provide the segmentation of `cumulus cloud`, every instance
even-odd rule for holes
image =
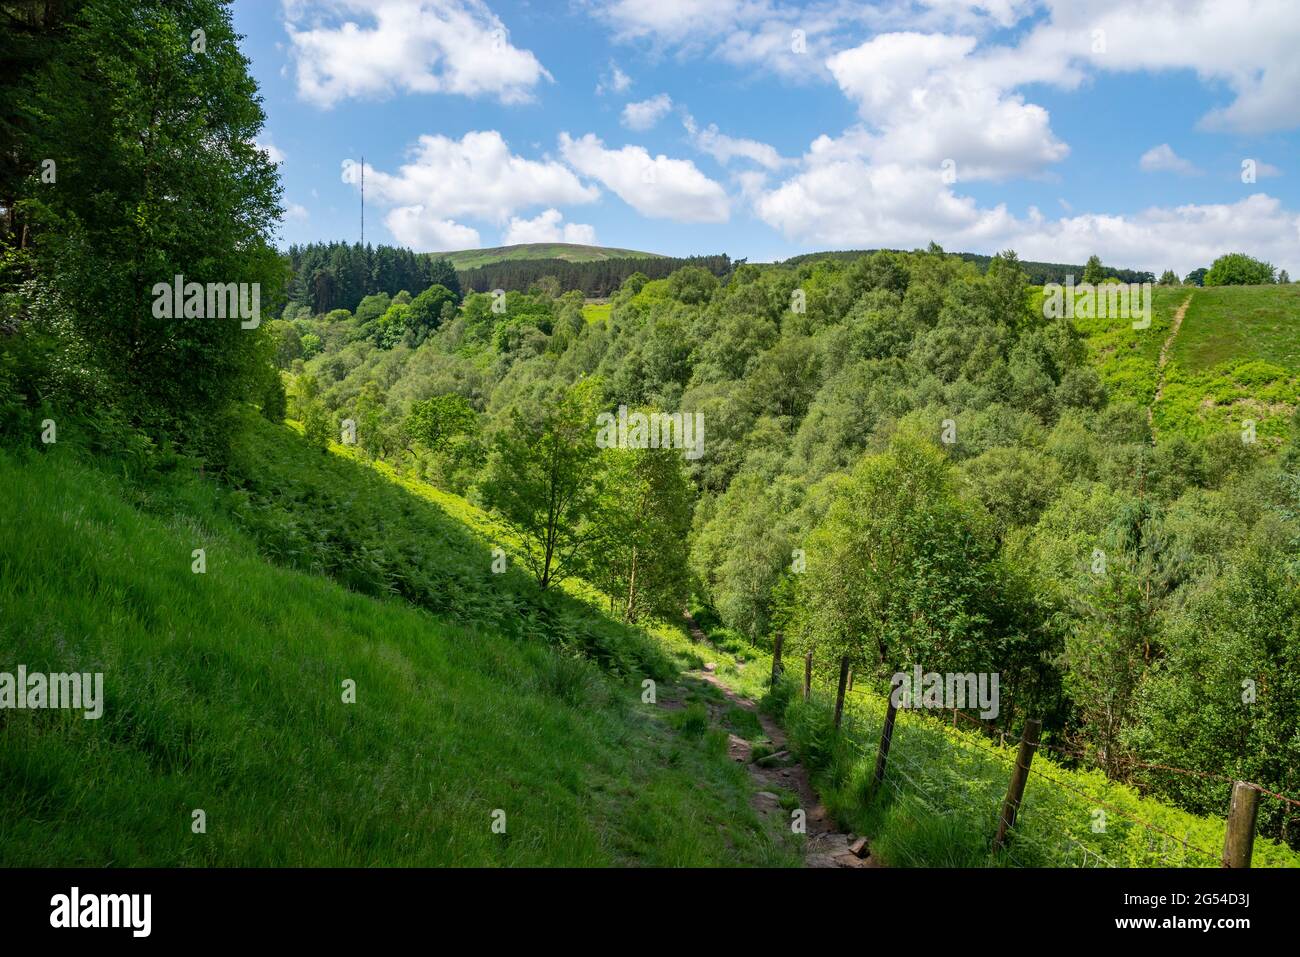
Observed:
[[[1132,214],[1079,213],[1052,220],[1033,207],[1024,217],[1012,214],[1004,204],[983,208],[970,197],[960,195],[937,171],[897,164],[872,164],[842,142],[824,137],[814,143],[798,174],[771,188],[756,189],[750,197],[757,215],[793,241],[826,247],[921,247],[933,240],[950,249],[990,252],[1011,247],[1026,259],[1082,262],[1094,252],[1108,262],[1155,270],[1171,266],[1182,273],[1207,264],[1226,251],[1243,250],[1293,269],[1300,249],[1300,215],[1285,209],[1279,200],[1261,192],[1234,203],[1154,207]]]
[[[1096,251],[1104,260],[1159,272],[1166,263],[1182,274],[1210,263],[1225,252],[1244,251],[1294,271],[1300,263],[1300,215],[1286,209],[1278,199],[1259,192],[1234,203],[1198,204],[1150,208],[1131,215],[1084,214],[1051,221],[1021,220],[1008,240],[1024,258],[1082,262],[1085,256]]]
[[[877,163],[940,167],[948,160],[961,179],[994,179],[1035,173],[1067,156],[1069,148],[1052,133],[1048,112],[1005,87],[1006,75],[989,69],[975,56],[976,37],[902,32],[881,35],[830,58],[826,64],[843,92],[857,104],[859,113],[873,133],[860,139],[860,146]]]
[[[394,208],[386,215],[384,222],[399,244],[408,246],[419,252],[433,252],[472,248],[481,247],[479,232],[473,228],[447,219],[440,219],[428,214],[424,206],[418,205]]]
[[[472,217],[503,223],[517,210],[529,207],[593,202],[600,194],[595,186],[584,185],[568,167],[554,160],[531,160],[512,153],[499,131],[471,131],[458,140],[440,135],[420,135],[408,161],[393,174],[366,166],[365,173],[368,196],[392,206],[417,207],[433,219]],[[342,181],[355,184],[359,179],[359,165],[350,159],[342,163]]]
[[[521,243],[569,243],[587,245],[596,245],[595,228],[590,224],[564,223],[562,213],[551,207],[532,219],[512,218],[504,234],[502,241],[503,245],[511,245]]]
[[[1148,150],[1140,157],[1139,166],[1144,172],[1172,172],[1184,175],[1193,175],[1200,172],[1193,163],[1177,155],[1173,149],[1165,142]]]
[[[622,112],[621,121],[624,126],[635,131],[645,131],[654,127],[672,108],[672,98],[664,92],[648,99],[626,104]]]
[[[1300,60],[1294,53],[1300,46],[1300,19],[1291,0],[1198,0],[1194,3],[1174,4],[1161,0],[1046,0],[1049,14],[1008,56],[1022,69],[1046,75],[1042,79],[1068,86],[1080,81],[1080,69],[1122,72],[1193,71],[1203,81],[1225,85],[1233,94],[1232,102],[1205,113],[1199,124],[1203,129],[1237,133],[1262,133],[1300,126],[1300,99],[1293,94],[1300,85]]]
[[[439,93],[493,97],[506,104],[531,100],[536,84],[552,78],[532,52],[512,45],[503,22],[480,0],[284,0],[285,27],[289,36],[299,96],[319,106],[328,108],[346,97],[378,98],[398,92]]]
[[[805,7],[777,0],[588,0],[587,8],[612,31],[615,41],[644,43],[685,56],[708,56],[738,65],[754,66],[798,81],[825,75],[823,61],[845,46],[846,37],[866,31],[879,37],[911,32],[951,34],[982,38],[1030,24],[1015,44],[983,48],[967,78],[979,80],[985,99],[991,90],[1001,93],[1038,81],[1073,89],[1097,72],[1192,71],[1202,80],[1231,90],[1232,101],[1205,113],[1200,124],[1204,129],[1237,133],[1262,133],[1300,126],[1300,56],[1300,23],[1293,0],[1076,0],[914,0],[874,4],[827,2]]]
[[[568,133],[560,133],[560,149],[564,159],[577,171],[602,183],[640,213],[651,218],[662,218],[685,222],[726,222],[730,217],[730,203],[724,189],[705,175],[691,161],[668,158],[662,154],[653,157],[641,146],[626,146],[618,150],[607,149],[602,140],[590,133],[574,140]]]
[[[294,221],[303,222],[309,220],[309,211],[302,205],[294,202],[290,202],[285,204],[285,219]]]

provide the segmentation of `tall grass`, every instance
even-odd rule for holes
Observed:
[[[1095,771],[1066,767],[1042,753],[1036,754],[1010,845],[998,856],[990,848],[1016,754],[1016,747],[1004,747],[975,731],[960,730],[923,713],[898,712],[883,786],[874,787],[874,767],[887,704],[883,696],[855,692],[847,695],[843,725],[838,734],[833,725],[833,691],[820,686],[808,702],[793,694],[783,716],[797,754],[814,771],[814,781],[840,826],[870,837],[873,856],[890,866],[967,867],[1004,866],[1037,867],[1218,867],[1224,836],[1224,819],[1200,817],[1165,805]],[[1300,854],[1262,837],[1256,840],[1253,863],[1257,867],[1300,867]]]
[[[705,739],[685,739],[639,697],[638,669],[670,661],[645,634],[618,648],[626,629],[585,616],[581,603],[544,605],[487,579],[488,557],[471,595],[436,595],[477,573],[453,566],[457,556],[477,555],[473,537],[367,468],[307,449],[291,430],[257,432],[253,441],[275,443],[273,470],[229,494],[217,481],[175,473],[134,481],[60,443],[46,454],[0,452],[0,487],[11,490],[6,521],[0,524],[0,671],[103,671],[106,703],[98,722],[64,711],[0,710],[0,865],[412,865],[525,866],[790,864],[793,853],[767,833],[748,806],[748,779]],[[554,640],[555,622],[500,629],[511,609],[528,621],[556,610],[579,621],[578,634]],[[192,572],[193,549],[206,551],[206,574]],[[356,682],[356,704],[343,703],[344,679]],[[206,834],[191,829],[196,808],[206,813]],[[493,833],[493,811],[505,811],[506,833]],[[313,458],[318,472],[290,473]],[[255,445],[240,454],[273,458]]]

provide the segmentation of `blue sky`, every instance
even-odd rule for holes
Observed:
[[[827,248],[914,247],[934,240],[953,251],[1017,250],[1023,258],[1078,262],[1094,251],[1110,264],[1184,273],[1225,251],[1248,251],[1300,275],[1300,20],[1289,0],[1207,0],[1176,5],[1158,0],[898,0],[796,4],[777,0],[235,0],[235,24],[265,99],[267,125],[260,142],[280,161],[285,190],[284,242],[358,238],[357,160],[365,154],[367,191],[366,238],[428,251],[520,241],[580,241],[680,255],[724,252],[759,262]]]

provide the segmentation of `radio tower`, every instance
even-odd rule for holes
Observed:
[[[361,160],[360,182],[361,202],[361,214],[360,218],[361,234],[361,244],[364,248],[364,155],[362,155]]]

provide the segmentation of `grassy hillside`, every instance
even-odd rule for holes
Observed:
[[[419,497],[364,466],[308,448],[291,429],[254,422],[235,467],[255,465],[266,482],[231,495],[214,481],[180,476],[129,482],[115,465],[79,458],[64,439],[48,455],[0,453],[0,482],[14,491],[12,518],[0,528],[0,602],[6,611],[0,653],[3,670],[104,672],[106,706],[98,722],[62,711],[0,711],[0,865],[613,865],[787,864],[796,858],[767,834],[749,809],[747,776],[725,758],[725,737],[676,737],[656,709],[640,703],[640,675],[696,662],[670,656],[675,639],[632,638],[579,603],[541,604],[517,582],[489,584],[488,565],[463,567],[482,541],[437,505],[451,496]],[[434,615],[401,598],[358,594],[413,589],[419,584]],[[570,642],[544,641],[546,614],[563,615]],[[191,833],[192,810],[206,811],[207,833]],[[194,548],[206,549],[206,574],[191,571]],[[437,571],[482,582],[478,588],[434,578]],[[344,679],[356,681],[356,704],[341,700]],[[506,833],[491,830],[496,809],[506,812]],[[512,637],[497,627],[506,617],[518,620]],[[392,537],[398,523],[411,528],[410,537]]]
[[[457,270],[466,270],[502,261],[541,259],[557,259],[573,262],[589,262],[620,258],[658,258],[659,254],[621,248],[562,243],[526,243],[500,247],[456,251],[436,254],[440,258],[447,258]]]
[[[1244,419],[1254,420],[1259,439],[1275,446],[1285,436],[1288,422],[1300,402],[1300,284],[1246,287],[1155,287],[1152,327],[1135,331],[1129,322],[1106,319],[1075,319],[1075,325],[1086,338],[1091,356],[1105,382],[1111,401],[1128,401],[1152,408],[1155,430],[1200,437],[1225,430],[1240,431]],[[1176,336],[1171,337],[1173,316],[1184,302],[1189,303]],[[1167,347],[1162,389],[1159,357]]]
[[[1157,429],[1174,429],[1190,435],[1202,435],[1222,430],[1241,431],[1247,420],[1254,422],[1258,440],[1273,446],[1282,441],[1291,416],[1300,404],[1300,286],[1223,287],[1196,290],[1178,335],[1170,349],[1162,397],[1153,410]]]
[[[1190,287],[1158,287],[1153,287],[1152,320],[1149,328],[1134,329],[1130,320],[1106,318],[1073,318],[1073,325],[1085,339],[1092,359],[1101,375],[1111,402],[1131,402],[1146,406],[1154,399],[1158,383],[1159,360],[1162,347],[1169,334],[1177,308],[1195,291]]]

